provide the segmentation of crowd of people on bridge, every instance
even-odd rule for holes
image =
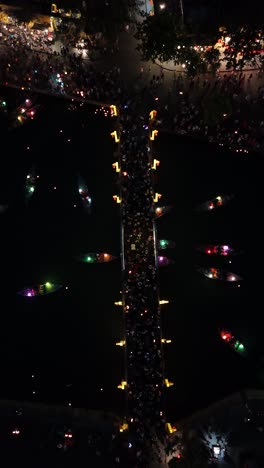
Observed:
[[[125,315],[125,327],[127,375],[128,422],[132,436],[131,449],[136,456],[138,467],[146,466],[144,458],[149,455],[146,450],[146,440],[151,447],[151,428],[156,429],[161,425],[162,417],[162,406],[163,368],[158,281],[158,269],[156,259],[155,232],[155,214],[153,198],[153,184],[151,164],[151,149],[149,143],[149,127],[148,117],[138,116],[138,109],[135,100],[123,108],[120,119],[120,144],[119,148],[121,169],[120,175],[122,206],[121,214],[123,231],[123,304]],[[138,436],[133,441],[133,434]]]

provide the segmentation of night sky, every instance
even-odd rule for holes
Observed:
[[[95,108],[84,106],[79,111],[69,111],[67,101],[42,97],[36,100],[41,106],[35,119],[20,128],[7,130],[7,119],[1,115],[2,139],[1,203],[10,205],[10,211],[1,215],[2,248],[1,321],[0,351],[2,360],[0,397],[60,403],[72,402],[73,406],[110,409],[122,413],[124,409],[124,395],[115,388],[123,377],[123,350],[113,344],[123,338],[121,311],[112,304],[120,299],[121,275],[119,258],[120,244],[119,207],[112,201],[112,195],[118,193],[117,178],[112,168],[114,145],[109,135],[113,125],[112,119],[94,115]],[[156,174],[157,191],[163,194],[162,203],[173,204],[173,211],[157,221],[159,238],[174,240],[177,248],[166,253],[176,263],[160,271],[160,297],[171,301],[163,310],[163,324],[164,336],[174,341],[166,350],[167,375],[175,384],[166,394],[169,419],[174,420],[241,388],[260,384],[256,377],[256,364],[262,354],[262,265],[263,261],[262,184],[264,163],[261,156],[241,156],[222,148],[160,133],[154,148],[161,165]],[[245,278],[240,287],[206,279],[196,272],[195,265],[211,262],[196,251],[197,244],[209,242],[230,243],[242,253],[232,259],[232,265],[217,262]],[[28,299],[17,296],[16,290],[47,281],[70,287],[45,297]],[[249,360],[237,355],[220,340],[218,330],[222,327],[230,328],[249,350]],[[72,256],[87,252],[107,252],[119,257],[113,264],[91,265],[77,263]],[[209,213],[195,213],[197,205],[217,195],[231,193],[236,196],[229,205]],[[89,217],[80,207],[72,207],[78,200],[77,174],[84,176],[92,198],[92,213]],[[23,185],[28,171],[35,162],[41,179],[28,207],[24,204]],[[24,99],[13,91],[1,90],[11,110]],[[35,374],[33,386],[31,374]]]

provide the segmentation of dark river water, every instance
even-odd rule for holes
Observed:
[[[112,165],[115,147],[110,135],[113,125],[111,118],[106,118],[93,107],[84,106],[75,111],[68,110],[69,102],[42,96],[35,98],[40,107],[34,120],[14,129],[11,112],[27,96],[3,89],[0,94],[7,101],[8,115],[1,114],[1,165],[0,204],[8,204],[9,208],[1,217],[1,327],[0,332],[1,378],[0,397],[68,404],[93,408],[103,408],[123,412],[123,394],[115,388],[124,375],[122,350],[113,344],[123,338],[121,310],[114,306],[114,301],[119,300],[121,287],[119,210],[111,198],[118,190]],[[263,333],[262,302],[263,274],[263,229],[262,225],[263,155],[239,155],[219,147],[162,133],[154,144],[155,154],[162,164],[155,175],[157,191],[163,195],[162,202],[173,206],[171,212],[157,221],[158,237],[175,241],[176,247],[166,254],[176,262],[160,271],[160,297],[171,301],[165,306],[162,313],[164,336],[174,341],[166,349],[167,377],[175,383],[166,393],[167,410],[171,421],[242,388],[260,386]],[[229,265],[226,259],[213,262],[197,251],[197,245],[215,242],[231,244],[240,252]],[[235,283],[223,283],[207,279],[197,272],[196,265],[224,266],[243,277],[239,289]],[[24,298],[16,294],[19,289],[48,281],[64,285],[57,293],[38,298]],[[118,257],[116,261],[108,264],[90,265],[78,263],[73,257],[84,252],[108,252]],[[248,357],[239,356],[218,338],[221,327],[229,328],[247,347]],[[219,194],[234,194],[234,199],[229,204],[212,212],[198,213],[194,210],[199,204]],[[24,199],[24,185],[27,173],[34,163],[40,176],[35,192],[27,206]],[[92,212],[89,216],[82,210],[78,194],[78,174],[85,179],[92,198]]]

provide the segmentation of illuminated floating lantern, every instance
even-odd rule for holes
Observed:
[[[205,254],[209,255],[226,256],[230,256],[235,254],[234,250],[231,246],[224,244],[219,244],[215,245],[202,245],[198,247],[198,250]]]
[[[175,247],[175,243],[172,241],[164,239],[160,239],[158,242],[158,248],[162,250],[168,249],[169,248],[173,248]]]
[[[211,267],[197,267],[197,271],[204,275],[206,277],[210,279],[221,280],[221,281],[232,282],[237,282],[242,280],[243,278],[240,276],[234,273],[223,270],[218,268]]]
[[[26,297],[33,297],[47,295],[55,292],[62,288],[63,286],[58,284],[54,284],[49,282],[46,282],[46,283],[22,289],[16,294]]]
[[[74,258],[83,263],[93,264],[96,263],[109,263],[109,262],[117,259],[117,257],[112,255],[108,253],[86,253],[88,254],[83,254]]]
[[[175,262],[174,260],[167,258],[169,257],[163,256],[158,256],[158,266],[161,267],[171,265],[169,264],[174,264]]]
[[[229,202],[234,198],[234,195],[232,194],[228,194],[230,195],[219,195],[212,199],[204,203],[203,203],[197,207],[196,211],[201,212],[203,212],[215,210],[215,209],[225,205]]]
[[[247,355],[247,351],[243,343],[238,340],[229,330],[223,329],[224,330],[220,330],[220,335],[221,339],[227,343],[233,350],[239,354]]]
[[[37,180],[39,177],[36,172],[35,166],[33,166],[30,170],[26,177],[25,188],[25,196],[26,202],[30,200],[34,193],[35,192]]]
[[[166,214],[171,210],[171,206],[160,206],[155,209],[155,214],[157,218],[158,218]]]
[[[82,176],[79,175],[78,178],[78,192],[81,199],[82,205],[85,211],[90,215],[91,209],[92,200],[89,194],[88,188]]]

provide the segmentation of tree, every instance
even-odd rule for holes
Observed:
[[[188,47],[191,43],[190,36],[188,36],[184,25],[178,22],[176,16],[166,10],[159,15],[149,16],[146,15],[142,23],[137,23],[137,30],[135,37],[139,42],[137,48],[140,52],[143,59],[147,61],[149,60],[153,61],[158,60],[162,62],[173,60],[179,56],[182,48]]]
[[[205,61],[203,59],[201,53],[197,51],[193,48],[188,48],[186,52],[186,60],[185,58],[186,68],[188,76],[196,76],[194,75],[205,73],[207,70],[207,65]],[[180,56],[179,59],[182,60],[183,56]],[[178,63],[182,63],[180,62],[175,62]]]
[[[139,43],[137,47],[141,54],[142,60],[155,62],[155,60],[162,62],[173,61],[175,65],[182,65],[189,75],[192,76],[209,71],[215,71],[220,67],[219,56],[219,51],[212,48],[205,52],[198,51],[194,46],[197,40],[197,36],[191,32],[187,27],[177,20],[176,16],[165,10],[165,11],[155,16],[146,16],[143,22],[137,24],[137,32],[135,36]]]
[[[220,52],[219,50],[212,47],[211,48],[206,50],[203,55],[203,57],[207,65],[208,69],[208,71],[211,71],[214,75],[220,66]]]
[[[245,26],[247,27],[241,27],[233,31],[227,31],[226,35],[230,38],[228,45],[224,53],[224,61],[226,61],[226,68],[229,69],[238,69],[242,70],[246,65],[251,65],[256,66],[261,55],[260,48],[260,41],[263,36],[263,31],[260,30],[253,27]]]

